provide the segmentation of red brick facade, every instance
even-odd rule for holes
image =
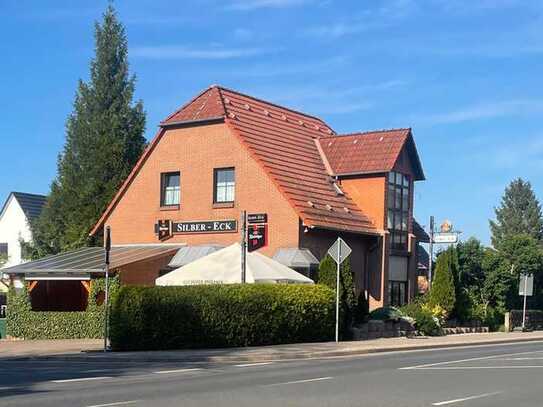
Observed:
[[[383,168],[380,172],[332,177],[331,168],[317,140],[327,127],[317,119],[295,112],[284,110],[281,117],[277,106],[232,93],[224,101],[216,87],[168,118],[183,117],[182,124],[175,120],[163,128],[112,203],[95,229],[96,234],[106,225],[111,227],[112,240],[115,245],[161,243],[154,228],[157,221],[166,219],[174,222],[236,220],[239,224],[235,233],[212,233],[176,234],[165,242],[192,245],[213,243],[227,245],[240,240],[239,223],[242,209],[252,213],[266,213],[268,217],[268,246],[260,250],[271,258],[279,248],[307,248],[320,260],[338,235],[342,236],[352,248],[351,262],[358,293],[367,294],[371,309],[387,304],[388,272],[390,251],[386,227],[387,171],[398,170],[416,180],[423,176],[409,129],[390,134],[402,143],[394,159],[387,158],[393,168]],[[125,284],[151,285],[168,263],[168,257],[126,267],[121,272],[121,281]],[[214,168],[235,168],[235,200],[233,204],[213,204]],[[161,173],[180,172],[180,203],[178,207],[161,208]],[[408,257],[408,288],[411,297],[415,292],[417,283],[416,272],[415,240],[412,232],[413,182],[411,182],[410,211],[410,249],[403,255]],[[221,103],[237,109],[220,119]],[[307,156],[300,156],[301,166],[297,176],[295,153],[305,151]],[[291,149],[281,144],[281,137],[288,139]],[[249,126],[251,120],[259,124],[258,128]],[[275,133],[270,130],[274,125],[281,130]],[[201,117],[206,112],[214,117]],[[388,137],[385,131],[379,137]],[[245,103],[238,108],[235,103]],[[194,115],[199,121],[191,121]]]

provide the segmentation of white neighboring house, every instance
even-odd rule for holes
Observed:
[[[20,239],[28,242],[32,240],[32,234],[30,229],[29,222],[37,218],[40,214],[46,202],[46,196],[26,193],[11,192],[0,212],[0,254],[8,255],[8,260],[4,267],[14,266],[24,262],[21,256],[21,250]]]

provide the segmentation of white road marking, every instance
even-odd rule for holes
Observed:
[[[95,373],[108,372],[112,370],[113,369],[94,369],[90,370],[85,370],[81,372],[83,373]]]
[[[539,357],[531,358],[525,357],[527,358],[507,358],[502,360],[511,361],[518,361],[535,360],[543,360],[543,357]]]
[[[415,370],[483,370],[506,369],[539,369],[543,368],[543,366],[539,365],[526,365],[522,366],[471,366],[461,367],[463,366],[457,367],[436,367],[420,368]]]
[[[235,365],[235,367],[252,367],[259,366],[270,365],[274,362],[260,362],[260,363],[242,364]]]
[[[313,382],[317,382],[322,381],[331,380],[334,378],[332,377],[320,377],[322,378],[307,379],[303,380],[291,381],[287,382],[277,383],[266,385],[267,386],[277,386],[284,385],[297,384]]]
[[[531,351],[529,352],[525,352],[506,354],[486,356],[484,357],[479,357],[464,359],[449,361],[433,363],[413,366],[400,368],[397,370],[412,370],[433,367],[443,365],[461,363],[465,362],[478,361],[492,359],[497,359],[505,357],[509,357],[519,355],[531,354],[535,353],[539,353],[543,352],[543,351]]]
[[[132,400],[130,401],[126,401],[114,402],[105,404],[91,405],[86,407],[105,407],[118,406],[123,405],[134,404],[139,402],[139,400]]]
[[[91,377],[79,378],[71,379],[53,380],[50,382],[55,383],[67,383],[74,382],[87,381],[91,381],[107,379],[111,379],[111,377],[106,376],[102,376],[100,377]]]
[[[446,401],[433,403],[432,405],[435,406],[442,406],[459,403],[472,400],[484,398],[500,394],[503,392],[495,392],[493,393],[488,393],[462,398]]]
[[[199,368],[187,368],[185,369],[170,370],[158,371],[152,373],[159,374],[164,374],[181,373],[185,373],[189,372],[203,370]]]

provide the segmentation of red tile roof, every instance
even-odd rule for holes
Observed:
[[[361,211],[347,194],[338,193],[329,175],[328,164],[320,149],[330,151],[336,140],[360,137],[359,135],[336,137],[334,131],[321,119],[277,105],[218,86],[212,86],[197,96],[180,109],[168,117],[161,123],[162,129],[156,136],[91,233],[97,233],[133,179],[168,127],[198,121],[212,120],[223,118],[225,122],[271,178],[283,195],[290,203],[305,225],[361,233],[378,233],[372,221]],[[357,149],[362,156],[371,157],[376,151],[371,149],[369,154],[361,149]],[[330,154],[334,165],[341,161],[336,155]],[[396,151],[398,147],[394,142],[388,149]],[[397,131],[403,134],[406,130]]]
[[[218,88],[224,104],[226,113],[226,122],[268,174],[299,215],[305,225],[355,232],[375,233],[376,229],[371,221],[348,196],[339,194],[335,190],[332,181],[328,175],[315,142],[317,138],[334,134],[333,130],[320,119],[257,99],[225,88]]]
[[[360,174],[387,172],[393,169],[406,143],[413,144],[411,129],[395,129],[351,134],[320,138],[319,142],[333,175]],[[418,156],[416,156],[415,164],[417,180],[424,178]]]

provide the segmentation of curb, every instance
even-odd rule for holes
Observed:
[[[10,361],[25,361],[48,360],[65,361],[94,362],[177,362],[192,363],[265,362],[282,361],[355,356],[360,356],[372,354],[397,352],[402,351],[420,351],[436,349],[445,349],[482,346],[537,342],[543,342],[543,336],[539,338],[523,338],[496,340],[489,340],[472,343],[462,343],[440,344],[417,345],[359,349],[354,349],[306,352],[299,353],[243,355],[226,356],[222,355],[190,355],[178,357],[174,355],[149,355],[127,354],[122,352],[114,353],[104,353],[92,351],[85,351],[71,354],[43,355],[4,357],[0,355],[0,359]]]

